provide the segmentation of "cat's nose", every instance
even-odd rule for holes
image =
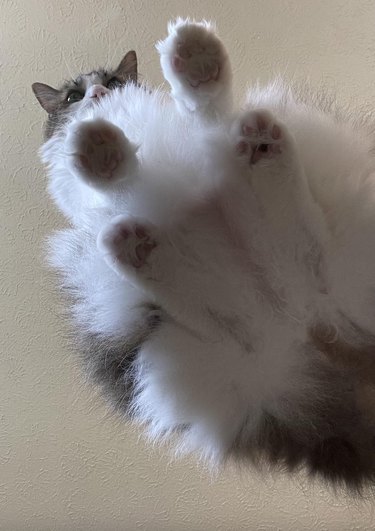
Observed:
[[[91,98],[100,98],[104,96],[109,93],[108,89],[102,85],[97,84],[90,87],[87,92],[87,96]]]

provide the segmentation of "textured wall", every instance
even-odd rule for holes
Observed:
[[[233,61],[237,94],[254,78],[268,79],[280,71],[288,78],[310,78],[313,84],[322,81],[337,90],[341,101],[375,103],[375,2],[359,0],[235,0],[231,1],[135,0],[107,2],[95,0],[2,0],[0,5],[1,139],[0,247],[1,259],[0,292],[1,301],[0,442],[0,530],[174,530],[324,530],[375,529],[371,502],[354,504],[344,499],[336,499],[318,486],[310,487],[302,477],[292,482],[285,478],[260,478],[246,471],[228,470],[216,479],[212,479],[191,460],[173,464],[166,453],[147,446],[136,431],[109,418],[101,404],[82,383],[73,358],[69,353],[58,298],[42,264],[42,244],[47,234],[62,223],[45,193],[46,180],[36,154],[41,138],[41,125],[44,115],[29,89],[33,80],[55,84],[65,77],[112,60],[116,64],[128,48],[135,47],[139,56],[141,73],[154,83],[162,81],[153,42],[164,34],[167,20],[177,14],[216,19]]]

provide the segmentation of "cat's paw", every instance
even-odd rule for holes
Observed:
[[[173,24],[169,24],[169,36],[163,41],[159,42],[158,49],[161,55],[162,68],[165,76],[172,86],[174,92],[183,89],[199,93],[216,93],[230,76],[229,72],[230,68],[227,53],[222,43],[215,33],[211,24],[207,22],[196,23],[188,20],[179,20]]]
[[[99,234],[97,240],[97,247],[109,265],[119,273],[129,271],[129,268],[139,270],[146,265],[150,254],[157,245],[155,234],[155,228],[150,224],[144,220],[140,220],[123,216],[118,216],[111,221]]]
[[[197,88],[202,84],[206,84],[212,82],[217,82],[219,78],[221,66],[223,59],[221,56],[221,46],[214,34],[208,31],[204,27],[198,26],[186,26],[179,29],[174,41],[173,52],[170,59],[175,74],[182,76],[192,88]]]
[[[135,149],[120,129],[109,122],[102,119],[97,120],[77,122],[69,128],[65,146],[68,168],[90,185],[99,188],[107,188],[119,181],[128,178],[135,169],[136,162]]]
[[[250,111],[243,115],[234,127],[235,145],[236,154],[248,164],[252,165],[263,159],[271,159],[279,156],[285,150],[289,140],[289,136],[284,125],[283,125],[274,118],[271,112],[262,109]]]

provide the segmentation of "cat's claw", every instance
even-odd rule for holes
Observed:
[[[66,143],[67,162],[71,170],[90,185],[100,188],[106,188],[123,179],[132,173],[132,166],[136,163],[135,150],[123,133],[119,128],[104,120],[98,119],[93,121],[86,121],[78,122],[71,127],[68,133]]]
[[[255,164],[262,159],[272,159],[282,153],[285,147],[287,134],[284,126],[275,120],[272,114],[266,110],[255,110],[247,112],[235,125],[235,130],[236,139],[235,146],[236,154],[251,165]]]
[[[97,240],[98,249],[99,249],[108,263],[115,269],[126,269],[130,267],[139,270],[145,265],[150,254],[157,245],[156,241],[153,236],[154,228],[148,223],[143,220],[139,220],[122,216],[119,216],[111,221],[100,233]]]

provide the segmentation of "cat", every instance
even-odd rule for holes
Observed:
[[[81,74],[75,79],[67,80],[57,89],[43,83],[37,82],[32,84],[32,89],[42,108],[48,113],[48,117],[45,127],[44,135],[46,140],[52,136],[62,125],[68,121],[70,116],[75,114],[81,106],[85,106],[91,101],[104,95],[110,90],[122,86],[128,82],[137,82],[137,57],[135,52],[132,50],[125,55],[116,69],[107,69],[101,68],[94,70],[87,74]]]
[[[72,226],[55,234],[50,243],[52,265],[61,273],[63,289],[72,296],[72,312],[77,331],[75,339],[89,374],[119,413],[144,425],[152,440],[177,439],[177,453],[196,451],[214,467],[230,459],[294,471],[303,468],[334,486],[359,492],[375,483],[375,430],[373,413],[375,332],[374,311],[374,249],[371,244],[375,225],[374,198],[374,132],[358,113],[343,115],[329,102],[276,80],[264,88],[257,86],[249,91],[244,109],[233,103],[231,63],[212,23],[178,19],[168,25],[168,36],[157,44],[164,76],[171,87],[171,94],[130,83],[98,99],[95,105],[79,109],[42,145],[41,156],[48,168],[51,195]]]

